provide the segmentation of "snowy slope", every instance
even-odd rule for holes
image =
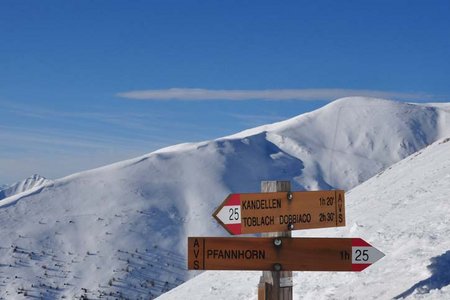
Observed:
[[[37,187],[44,184],[50,183],[50,180],[46,179],[46,178],[36,174],[22,181],[18,182],[15,183],[9,186],[7,185],[0,186],[0,200],[29,190]]]
[[[267,131],[267,140],[274,143],[284,152],[298,158],[304,162],[304,169],[296,179],[307,189],[323,189],[338,186],[347,190],[368,179],[375,173],[398,161],[424,147],[450,131],[450,107],[443,104],[423,105],[408,104],[377,99],[351,97],[337,100],[323,108],[280,123],[261,127],[243,132],[234,137],[241,137],[254,134],[263,131]]]
[[[226,235],[225,231],[212,220],[211,213],[230,192],[259,192],[260,180],[293,180],[295,189],[337,188],[350,189],[387,167],[449,133],[450,114],[446,107],[407,104],[377,99],[345,98],[334,102],[316,111],[282,122],[257,128],[217,140],[169,147],[141,157],[59,179],[24,193],[0,200],[0,298],[20,297],[25,292],[29,295],[53,298],[108,295],[136,299],[156,296],[188,279],[189,274],[185,269],[185,248],[187,235]]]
[[[295,236],[352,237],[361,237],[384,252],[387,256],[361,273],[297,272],[294,278],[294,299],[450,299],[450,208],[450,138],[436,142],[424,150],[410,156],[348,192],[346,196],[347,227],[343,228],[295,232]],[[261,272],[216,272],[208,271],[158,298],[162,300],[171,299],[256,299],[256,287]]]

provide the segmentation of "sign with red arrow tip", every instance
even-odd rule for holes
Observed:
[[[231,238],[221,237],[188,237],[188,269],[193,270],[242,270],[307,271],[341,271],[360,272],[383,257],[383,253],[362,239],[358,238],[283,238],[279,237],[271,238],[249,238],[235,237]]]
[[[230,194],[212,215],[231,235],[272,232],[279,232],[292,230],[333,227],[345,226],[345,192],[342,190],[324,191],[284,192],[241,194]]]

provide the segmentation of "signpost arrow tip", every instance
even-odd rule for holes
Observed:
[[[221,206],[215,211],[213,215],[216,220],[223,225],[223,226],[230,234],[234,235],[241,234],[241,211],[240,194],[230,194],[225,200]]]
[[[365,269],[385,256],[385,254],[362,239],[360,238],[352,238],[352,271],[361,271]]]

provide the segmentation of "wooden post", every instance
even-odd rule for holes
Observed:
[[[258,300],[292,300],[293,298],[292,281],[292,271],[263,271],[258,288]],[[261,192],[287,192],[291,191],[291,186],[290,181],[261,181]],[[261,236],[270,237],[292,237],[290,230],[285,232],[275,232],[263,234]],[[284,286],[280,288],[280,282]]]

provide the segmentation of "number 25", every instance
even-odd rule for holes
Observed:
[[[235,220],[239,220],[239,208],[230,208],[229,211],[230,214],[229,219],[230,221]]]
[[[360,249],[356,250],[356,256],[355,261],[368,261],[369,259],[368,250],[358,250]]]

